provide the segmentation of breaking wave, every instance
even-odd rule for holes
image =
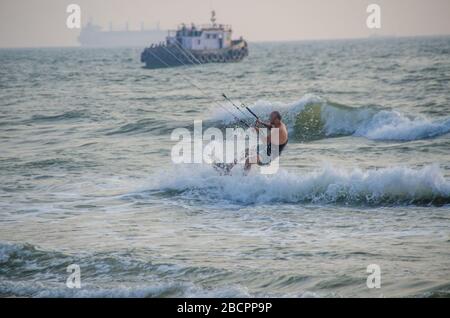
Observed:
[[[450,133],[450,117],[439,119],[431,119],[421,116],[409,116],[393,110],[370,106],[357,108],[334,103],[313,95],[307,95],[298,101],[290,104],[274,103],[259,101],[252,106],[252,110],[259,115],[264,117],[273,110],[279,110],[295,137],[300,140],[313,140],[327,137],[346,136],[353,135],[375,140],[410,141],[431,138]],[[213,120],[228,123],[233,122],[233,116],[220,109],[213,116]]]
[[[368,170],[355,169],[349,170],[328,166],[310,173],[299,175],[281,169],[276,175],[263,175],[255,171],[246,176],[240,171],[235,171],[238,167],[234,168],[232,176],[221,176],[211,167],[206,165],[193,167],[178,167],[172,172],[166,172],[156,178],[156,182],[152,190],[162,191],[171,195],[181,196],[183,198],[214,201],[224,201],[241,204],[275,203],[309,203],[381,206],[396,205],[443,205],[450,204],[450,180],[445,179],[438,166],[433,165],[418,169],[414,169],[406,167],[397,167]]]
[[[256,291],[250,292],[246,285],[250,281],[260,281],[265,278],[264,273],[258,273],[244,274],[248,279],[238,283],[235,279],[235,273],[227,269],[205,266],[155,262],[134,254],[132,249],[121,252],[93,253],[78,255],[70,255],[55,251],[44,250],[31,244],[19,244],[0,242],[0,297],[91,298],[135,298],[168,297],[199,298],[203,297],[216,298],[251,297],[319,297],[316,293],[308,291],[300,291],[293,294],[276,291],[269,293]],[[68,277],[67,266],[72,264],[80,265],[81,272],[81,288],[70,289],[65,285]],[[271,277],[269,281],[275,281],[278,287],[282,285],[287,286],[293,282],[293,277],[279,276]]]
[[[131,252],[115,253],[97,253],[90,255],[69,255],[59,252],[43,250],[31,244],[16,244],[0,242],[0,297],[89,297],[100,297],[104,298],[119,297],[239,297],[251,297],[246,289],[238,285],[232,285],[217,287],[202,286],[193,281],[197,278],[207,279],[209,277],[215,278],[228,275],[227,271],[210,267],[187,266],[164,263],[156,263],[133,256]],[[82,268],[82,274],[81,289],[70,289],[65,285],[68,276],[67,265],[76,264]]]

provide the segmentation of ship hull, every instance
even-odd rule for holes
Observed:
[[[145,63],[145,67],[151,69],[173,67],[187,65],[196,65],[210,63],[225,63],[238,62],[244,59],[248,54],[248,46],[245,40],[241,40],[237,41],[234,41],[230,48],[215,50],[191,50],[183,49],[176,45],[162,45],[146,48],[141,55],[141,62]]]

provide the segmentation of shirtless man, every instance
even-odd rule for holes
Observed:
[[[269,134],[265,137],[267,145],[267,156],[271,156],[272,152],[274,151],[274,147],[278,147],[278,151],[277,154],[280,155],[283,150],[288,142],[288,131],[286,125],[282,121],[281,114],[277,111],[273,111],[270,115],[270,122],[268,123],[263,122],[258,119],[256,122],[255,129],[259,132],[259,126],[265,127],[269,130]],[[270,130],[273,128],[277,128],[279,133],[278,140],[272,140]],[[246,154],[247,159],[245,165],[245,170],[247,171],[251,169],[251,164],[249,159],[248,152]],[[261,157],[259,153],[257,155],[257,165],[266,165],[270,163],[264,163],[261,161]]]

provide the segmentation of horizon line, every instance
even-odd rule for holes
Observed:
[[[443,37],[449,37],[450,33],[446,33],[442,34],[433,34],[411,35],[394,35],[396,34],[388,35],[390,34],[382,35],[374,34],[366,36],[347,37],[327,38],[326,37],[322,38],[299,39],[279,40],[247,40],[247,42],[251,44],[278,43],[312,42],[325,41],[338,41],[361,40],[393,39],[410,38],[420,38]],[[144,48],[152,43],[147,44],[142,46],[84,46],[79,44],[77,45],[58,45],[36,46],[1,46],[0,44],[0,49],[46,49],[69,48]]]

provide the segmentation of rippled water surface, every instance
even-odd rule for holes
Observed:
[[[241,63],[147,70],[139,62],[140,49],[42,49],[0,50],[0,296],[193,297],[197,296],[366,297],[450,296],[450,37],[431,38],[387,39],[251,44],[249,57]],[[249,104],[261,117],[276,109],[281,112],[290,130],[290,142],[282,156],[280,172],[266,177],[254,170],[247,177],[239,173],[223,177],[208,165],[174,165],[171,161],[171,132],[178,127],[192,128],[193,120],[202,119],[206,128],[236,126],[233,117],[192,86],[187,76],[218,99],[223,91],[236,100]],[[82,289],[68,289],[65,284],[68,264],[80,264]],[[379,264],[382,274],[382,289],[367,289],[367,265]]]

